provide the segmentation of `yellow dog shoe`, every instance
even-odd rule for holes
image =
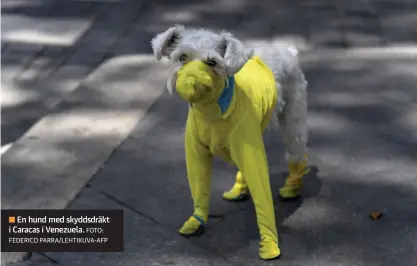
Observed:
[[[204,233],[204,229],[205,224],[204,220],[197,216],[198,215],[193,215],[187,220],[179,231],[180,234],[185,237],[198,236]]]
[[[250,189],[235,185],[228,191],[223,193],[223,199],[230,201],[241,201],[249,199],[250,195],[249,194],[249,190]]]
[[[306,159],[298,163],[296,162],[290,162],[289,164],[289,168],[290,172],[288,177],[287,177],[284,185],[279,191],[280,197],[284,200],[299,198],[302,185],[302,177],[307,174],[310,170],[311,169],[307,167],[307,161]]]
[[[236,180],[232,188],[228,191],[223,194],[223,199],[230,201],[241,201],[249,199],[250,196],[248,186],[245,181],[241,172],[239,171],[236,175]]]
[[[290,177],[287,178],[285,185],[281,188],[279,190],[279,194],[282,199],[294,199],[299,197],[300,196],[301,184],[302,186],[301,178],[294,179],[290,179]]]
[[[262,240],[260,245],[259,254],[260,258],[264,260],[270,260],[274,259],[279,258],[281,253],[278,243],[274,241],[270,240]]]

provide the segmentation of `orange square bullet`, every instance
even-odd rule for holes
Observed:
[[[16,218],[14,216],[10,216],[9,219],[9,223],[15,223],[16,222]]]

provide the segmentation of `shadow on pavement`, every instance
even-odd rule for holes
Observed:
[[[243,0],[224,1],[224,0],[194,2],[186,0],[172,2],[167,0],[151,1],[134,1],[130,0],[110,1],[93,0],[79,1],[72,0],[58,1],[47,0],[29,1],[2,1],[2,15],[47,20],[81,20],[92,21],[92,26],[77,42],[70,46],[57,46],[31,43],[30,37],[25,43],[8,42],[2,39],[2,48],[8,56],[2,56],[2,76],[7,82],[8,93],[20,98],[2,105],[4,137],[2,141],[2,146],[17,139],[41,117],[48,113],[53,103],[63,98],[67,92],[73,90],[74,83],[80,80],[105,59],[124,54],[151,54],[149,42],[153,36],[174,24],[184,24],[191,27],[206,27],[215,30],[229,30],[240,38],[254,42],[267,42],[275,40],[290,40],[302,46],[325,47],[347,47],[388,45],[398,43],[416,43],[417,34],[414,28],[417,8],[413,1],[344,1],[306,0],[293,2],[265,0],[254,2]],[[31,56],[35,56],[40,61],[49,62],[39,70],[40,74],[29,73],[28,76],[14,73],[22,68],[38,67],[31,65]],[[63,75],[54,73],[63,65],[67,67]],[[21,62],[22,57],[26,59],[26,64]],[[51,83],[44,80],[52,78]],[[9,69],[12,73],[7,75]]]
[[[375,58],[371,60],[352,59],[347,56],[338,60],[303,62],[310,85],[309,96],[310,111],[309,116],[311,164],[317,169],[307,176],[303,200],[276,204],[283,255],[281,260],[289,265],[325,265],[330,262],[342,262],[346,265],[409,265],[409,261],[416,261],[416,214],[415,209],[417,196],[416,175],[417,144],[416,103],[417,97],[415,63],[413,59],[387,60]],[[119,34],[121,29],[117,24],[107,27],[115,20],[122,20],[123,10],[134,9],[140,15],[112,47],[113,51],[105,53],[108,58],[126,54],[150,54],[149,40],[156,34],[174,23],[230,30],[243,39],[268,42],[286,35],[303,39],[317,46],[328,47],[341,41],[340,29],[331,25],[340,18],[334,5],[326,1],[260,1],[256,6],[248,1],[218,1],[191,3],[185,0],[174,3],[170,1],[151,1],[142,5],[137,2],[120,1],[113,3],[98,1],[65,1],[51,17],[75,17],[87,14],[100,6],[109,11],[127,3],[132,3],[92,27],[98,27],[95,42],[99,50],[106,39]],[[172,233],[192,213],[192,204],[185,174],[183,147],[183,130],[188,106],[164,93],[128,138],[110,158],[88,185],[102,196],[109,195],[123,204],[137,220],[142,213],[156,221],[152,226],[159,226]],[[251,201],[233,205],[222,200],[220,195],[233,184],[235,169],[217,162],[213,177],[212,212],[224,218],[214,219],[207,233],[193,242],[233,263],[245,265],[264,265],[257,258],[258,239],[255,215]],[[393,1],[376,1],[375,12],[345,12],[343,16],[347,17],[369,37],[378,39],[372,45],[388,44],[398,42],[415,42],[416,36],[411,22],[417,11],[413,1],[392,5]],[[29,107],[35,102],[50,97],[68,78],[63,77],[57,81],[50,91],[15,80],[16,90],[27,92],[33,99],[14,105],[2,106],[2,131],[13,131],[21,121],[18,114],[22,112],[33,112]],[[131,219],[126,234],[127,248],[125,254],[75,254],[84,266],[102,256],[125,265],[141,258],[135,238],[144,234]],[[271,171],[272,186],[275,196],[285,177],[284,151],[277,132],[266,132],[265,139]],[[29,16],[49,16],[43,7],[57,1],[32,1],[31,5],[18,7],[10,1],[2,1],[2,14],[23,14]],[[132,110],[107,100],[106,96],[92,89],[89,113],[111,110],[128,112]],[[137,68],[120,68],[120,76],[108,76],[116,90],[120,88],[128,89],[130,77],[137,75]],[[85,141],[83,137],[66,139],[64,135],[50,150],[61,149],[71,152],[73,147]],[[79,68],[92,63],[87,60],[95,45],[84,45],[85,54],[67,65]],[[27,177],[15,182],[33,188],[51,185],[32,178],[30,173],[18,174]],[[158,263],[165,263],[168,256],[181,256],[182,250],[175,254],[176,237],[169,235],[171,248],[164,249],[165,255]],[[95,146],[95,142],[104,143],[113,136],[109,134],[90,139],[85,149]],[[367,217],[371,211],[384,211],[385,217],[374,222]],[[25,171],[25,165],[16,160],[10,173]],[[49,255],[60,262],[69,254],[54,253]],[[12,67],[21,61],[2,61],[2,68]],[[2,193],[2,200],[13,200],[14,192]],[[64,105],[56,114],[68,112],[73,107]],[[349,9],[355,10],[355,4],[361,6],[362,1],[351,1]],[[97,200],[96,207],[106,207],[106,201]],[[87,13],[67,11],[77,6]],[[131,105],[140,105],[143,99],[133,99]],[[353,28],[344,32],[357,36]],[[151,259],[158,261],[158,250]],[[376,24],[360,22],[368,19]],[[365,31],[362,27],[375,27]],[[5,140],[12,141],[15,135]],[[49,171],[47,167],[38,171]],[[33,121],[23,127],[28,128]]]

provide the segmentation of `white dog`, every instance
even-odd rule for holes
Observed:
[[[182,26],[175,26],[156,36],[152,41],[152,47],[157,59],[167,57],[172,65],[166,86],[170,92],[176,91],[190,106],[185,133],[185,147],[188,179],[194,204],[194,214],[184,224],[180,231],[183,236],[191,236],[203,233],[208,216],[211,174],[211,160],[213,156],[219,156],[239,168],[234,186],[222,196],[227,200],[245,200],[250,194],[254,202],[261,239],[261,245],[259,254],[262,259],[273,259],[280,256],[273,203],[269,181],[268,165],[263,144],[262,133],[270,121],[278,121],[286,148],[286,156],[289,166],[289,175],[279,193],[284,200],[299,197],[302,177],[308,172],[307,162],[307,83],[299,64],[296,47],[290,46],[278,48],[266,47],[254,50],[246,46],[231,34],[226,32],[218,34],[202,29],[187,29]]]

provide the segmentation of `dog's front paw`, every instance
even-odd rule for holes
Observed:
[[[260,244],[259,255],[261,259],[266,260],[270,260],[279,258],[281,253],[280,249],[277,242],[270,240],[262,240]]]
[[[193,215],[187,220],[179,231],[180,234],[185,237],[198,236],[204,233],[205,229],[205,224],[203,220],[199,217],[195,215]]]

